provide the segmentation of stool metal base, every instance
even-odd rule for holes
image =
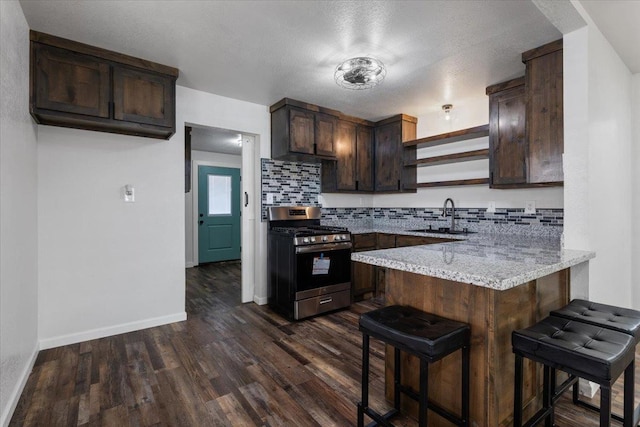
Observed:
[[[459,427],[469,427],[469,408],[470,350],[468,346],[462,347],[462,405],[460,417],[446,410],[428,399],[428,371],[429,361],[423,356],[404,349],[403,350],[420,358],[419,393],[404,385],[401,380],[400,349],[394,346],[394,408],[384,414],[379,413],[368,406],[368,395],[369,389],[368,385],[369,371],[369,335],[363,332],[362,363],[362,401],[357,404],[358,420],[358,427],[364,427],[364,418],[365,414],[373,420],[367,427],[381,426],[394,427],[390,420],[400,412],[400,397],[402,393],[419,403],[418,423],[420,427],[426,427],[428,410],[431,410]]]

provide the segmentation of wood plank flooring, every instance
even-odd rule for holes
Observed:
[[[360,377],[361,337],[356,325],[359,315],[378,306],[373,300],[354,304],[350,309],[304,321],[292,323],[271,312],[267,307],[240,303],[240,264],[233,262],[206,265],[187,270],[187,321],[57,348],[41,351],[11,421],[10,426],[350,426],[356,425],[356,402],[360,400]],[[371,404],[382,411],[389,408],[383,397],[384,377],[384,350],[381,344],[372,340],[371,363]],[[556,426],[577,427],[598,426],[597,417],[568,403],[568,395],[558,404]],[[395,420],[398,426],[416,426],[413,420],[402,418]],[[616,408],[621,404],[621,387],[617,383],[614,398]],[[640,397],[640,373],[636,381],[636,395]]]

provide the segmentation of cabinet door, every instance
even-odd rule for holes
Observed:
[[[352,262],[352,295],[355,296],[361,295],[367,292],[375,291],[376,286],[376,267],[372,265],[358,262]]]
[[[402,142],[401,137],[402,125],[399,121],[377,127],[375,131],[375,167],[374,171],[375,177],[375,191],[398,191],[401,187],[401,166],[403,157]]]
[[[356,147],[356,189],[359,191],[374,191],[374,183],[373,179],[374,175],[373,150],[374,146],[373,141],[373,132],[372,128],[365,126],[357,126]]]
[[[315,116],[313,112],[290,108],[289,113],[289,124],[290,128],[289,139],[289,148],[292,152],[308,154],[314,154],[315,136],[315,126],[314,122]]]
[[[108,64],[96,58],[82,55],[63,49],[37,44],[33,44],[35,60],[34,80],[32,84],[34,107],[40,109],[46,109],[95,117],[109,118],[110,85],[110,68]]]
[[[395,248],[396,246],[396,235],[394,234],[378,233],[377,236],[377,249],[384,249]]]
[[[337,121],[335,117],[330,115],[319,113],[315,113],[315,155],[322,156],[335,157],[336,153],[335,152],[334,142],[336,137],[336,123]]]
[[[118,65],[115,65],[113,74],[114,94],[114,119],[124,121],[173,128],[175,124],[175,92],[174,81],[172,77]]]
[[[337,164],[337,190],[350,191],[356,190],[356,124],[347,121],[339,120],[337,126],[336,150]]]
[[[561,49],[554,52],[531,59],[526,64],[527,118],[527,136],[529,148],[528,182],[532,184],[559,183],[563,181],[562,159],[563,147],[563,54]]]
[[[353,234],[352,236],[353,246],[353,250],[356,251],[372,250],[376,249],[377,242],[376,241],[376,233],[364,233],[362,234]]]
[[[524,84],[490,95],[489,145],[490,149],[490,186],[521,184],[527,183],[527,142],[525,136],[526,99]]]
[[[449,242],[454,241],[453,239],[439,238],[422,236],[400,235],[396,235],[396,247],[403,247],[412,246],[434,244],[445,243]]]

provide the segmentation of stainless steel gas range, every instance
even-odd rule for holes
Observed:
[[[351,298],[351,235],[346,228],[322,226],[320,222],[321,210],[317,207],[292,206],[290,207],[270,207],[268,211],[269,217],[268,248],[268,303],[271,308],[288,318],[297,320],[349,306]]]

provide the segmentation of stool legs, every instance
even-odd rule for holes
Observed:
[[[364,427],[364,408],[368,407],[368,396],[369,392],[368,388],[369,370],[369,335],[363,333],[362,356],[362,364],[361,395],[362,400],[358,405],[358,418],[357,422],[359,427]]]
[[[428,362],[424,359],[420,359],[419,388],[420,391],[419,396],[419,427],[427,427],[428,391]]]
[[[516,353],[515,356],[515,364],[514,407],[514,427],[522,427],[523,396],[522,386],[523,380],[523,357]]]
[[[470,346],[465,346],[462,350],[462,394],[461,398],[462,406],[461,404],[462,416],[462,426],[466,427],[469,425],[470,407]]]
[[[635,418],[635,378],[635,361],[632,361],[629,366],[625,369],[624,378],[624,427],[630,427],[634,426]]]
[[[601,383],[600,388],[600,427],[609,427],[611,420],[611,385],[602,385]]]
[[[402,385],[401,378],[401,367],[400,350],[394,347],[394,408],[399,411],[400,407],[401,383]]]
[[[549,366],[545,365],[543,369],[543,409],[549,412],[545,418],[545,427],[553,427],[554,423],[554,419],[553,394],[555,387],[555,369],[550,368]]]

